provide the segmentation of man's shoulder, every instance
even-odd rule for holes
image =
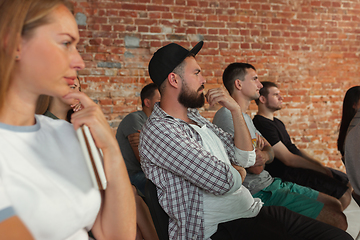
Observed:
[[[154,114],[152,114],[147,120],[145,124],[144,125],[143,130],[154,128],[161,129],[168,128],[172,128],[176,127],[180,124],[178,120],[169,115],[165,116],[161,116]]]
[[[134,124],[138,122],[145,122],[147,118],[146,114],[142,111],[141,110],[137,111],[130,113],[124,117],[120,124],[120,126],[124,125],[125,124]]]
[[[124,119],[127,118],[142,118],[146,117],[146,115],[144,111],[140,110],[134,112],[132,112],[127,115]]]
[[[253,121],[255,124],[256,122],[261,123],[273,124],[277,122],[283,123],[282,122],[282,121],[275,117],[273,117],[273,120],[270,119],[261,115],[258,115],[258,114],[254,116]]]
[[[253,123],[257,130],[258,130],[264,135],[266,135],[266,132],[270,131],[274,131],[277,129],[277,125],[274,120],[272,120],[260,115],[255,115],[253,119]]]
[[[262,121],[263,120],[270,120],[261,115],[257,114],[256,114],[253,119],[254,120]]]
[[[230,120],[232,118],[231,113],[227,108],[223,107],[219,109],[215,114],[213,119],[213,123],[216,124],[225,120],[228,120],[230,116]]]
[[[228,108],[222,107],[216,112],[215,116],[217,114],[227,114],[227,115],[231,114],[230,110],[226,109]]]
[[[260,123],[264,124],[262,123],[272,123],[272,121],[270,119],[266,118],[263,116],[257,114],[257,115],[254,116],[253,121],[255,125]]]
[[[272,121],[277,122],[279,122],[283,124],[283,122],[279,119],[275,117],[274,116],[274,120]]]
[[[147,118],[146,114],[142,111],[138,111],[130,113],[120,122],[120,123],[117,129],[116,136],[118,138],[121,136],[127,137],[128,135],[136,132],[141,129],[145,122],[146,122]]]

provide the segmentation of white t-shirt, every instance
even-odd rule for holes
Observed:
[[[1,178],[0,177],[0,222],[1,222],[15,215],[15,212],[8,198],[2,183]]]
[[[13,126],[0,123],[0,193],[5,193],[0,195],[0,220],[2,213],[7,213],[6,209],[13,208],[16,214],[27,227],[35,239],[53,240],[68,239],[88,239],[87,232],[93,225],[100,208],[101,198],[99,191],[93,187],[81,149],[72,125],[62,120],[56,120],[36,114],[36,124],[32,126]]]
[[[239,189],[229,194],[221,195],[217,196],[211,193],[203,192],[204,196],[204,211],[205,239],[210,238],[217,230],[217,224],[241,218],[248,218],[256,216],[259,212],[263,204],[259,198],[253,198],[248,189],[242,185]],[[200,128],[198,125],[191,125],[199,134],[201,136],[204,148],[219,159],[228,164],[232,165],[227,155],[221,140],[217,137],[215,133],[208,129],[205,125]],[[250,153],[246,151],[243,151],[244,156]],[[249,155],[253,158],[252,154]]]

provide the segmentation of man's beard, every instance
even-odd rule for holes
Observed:
[[[200,90],[204,89],[204,85],[201,86],[196,92],[189,89],[184,81],[182,81],[182,88],[178,97],[178,100],[184,107],[189,108],[199,108],[203,107],[205,102],[205,98],[203,93],[199,94],[198,93]]]
[[[271,107],[267,101],[265,104],[266,108],[272,110],[274,112],[280,110],[281,110],[282,106],[281,105],[276,107],[272,106]]]

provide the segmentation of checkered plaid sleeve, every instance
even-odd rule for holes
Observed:
[[[185,123],[173,118],[168,117],[166,118],[150,118],[142,132],[142,137],[140,145],[142,157],[156,166],[172,173],[190,182],[201,189],[216,195],[223,194],[229,191],[234,184],[234,177],[229,168],[231,167],[210,154],[202,147],[197,134],[194,130]]]

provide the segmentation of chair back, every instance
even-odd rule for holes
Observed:
[[[157,194],[157,190],[155,184],[151,181],[147,179],[146,181],[145,190],[145,200],[147,204],[155,226],[159,239],[160,240],[169,240],[168,231],[169,218],[168,216],[162,208],[159,203]]]

